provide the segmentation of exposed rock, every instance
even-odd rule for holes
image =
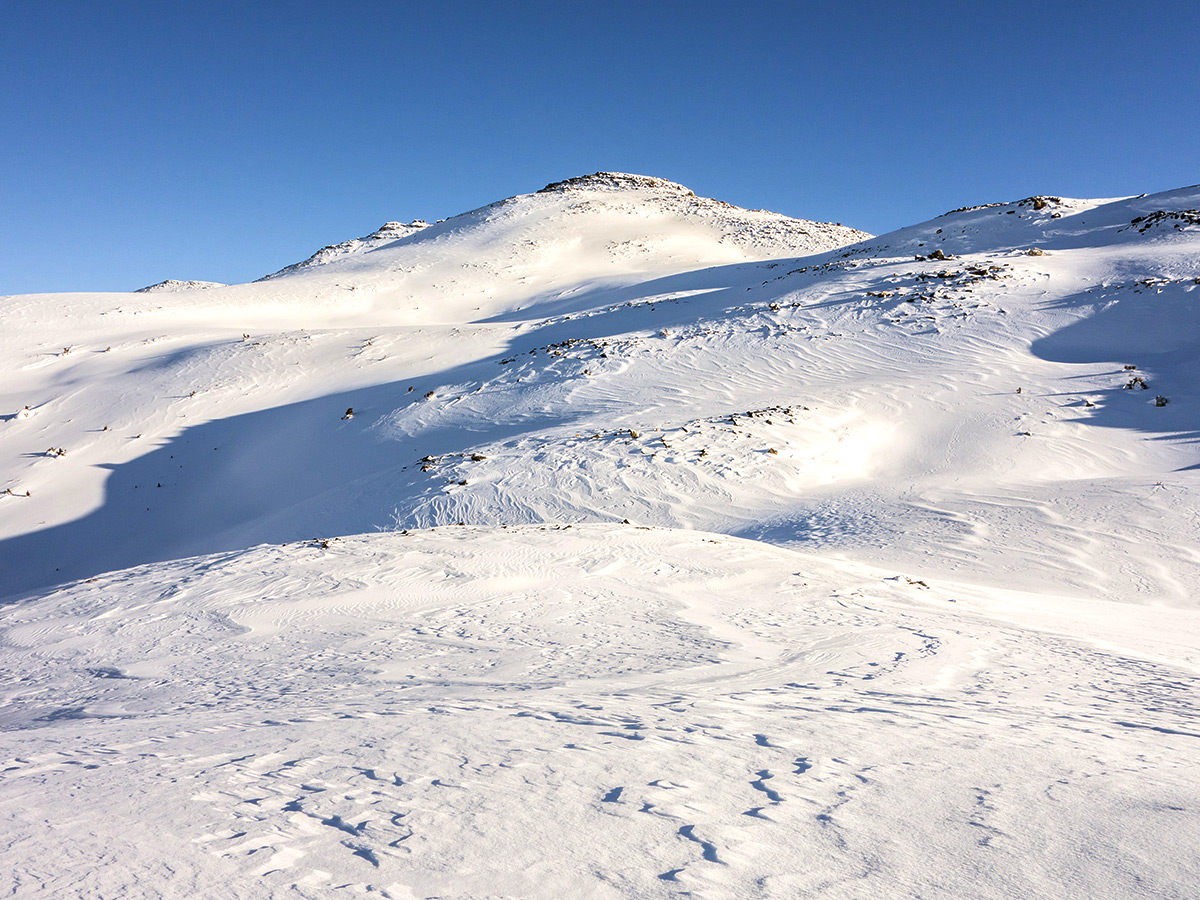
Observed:
[[[657,177],[615,172],[598,172],[590,175],[580,176],[547,185],[538,193],[559,192],[574,189],[648,189],[665,190],[682,194],[686,196],[695,196],[694,192],[682,185]]]
[[[1019,201],[1018,205],[1024,207],[1031,207],[1035,210],[1040,210],[1045,209],[1050,206],[1058,206],[1062,204],[1063,200],[1061,197],[1036,195]]]
[[[1200,210],[1188,209],[1180,210],[1158,210],[1147,215],[1134,218],[1130,223],[1130,227],[1136,227],[1139,233],[1145,233],[1152,227],[1171,224],[1177,230],[1190,226],[1200,225]]]

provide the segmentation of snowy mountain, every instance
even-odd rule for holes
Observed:
[[[0,489],[0,634],[4,888],[18,897],[158,896],[621,897],[1191,897],[1200,887],[1192,859],[1200,823],[1195,766],[1200,660],[1200,393],[1200,187],[1105,201],[1042,196],[961,210],[882,236],[730,206],[659,178],[597,172],[436,223],[389,224],[245,286],[170,282],[136,293],[0,297]]]

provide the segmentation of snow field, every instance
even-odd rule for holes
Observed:
[[[45,796],[85,796],[119,824],[121,865],[149,875],[168,867],[182,875],[152,882],[163,896],[305,896],[376,891],[389,896],[707,896],[920,894],[933,897],[1009,897],[1015,893],[1186,896],[1190,864],[1159,852],[1197,825],[1190,735],[1176,728],[1180,715],[1195,715],[1195,674],[1098,652],[1068,639],[996,623],[959,607],[952,593],[897,575],[718,535],[599,525],[483,529],[456,527],[271,547],[114,573],[6,611],[6,645],[26,649],[23,668],[6,673],[4,789],[10,890],[38,884],[62,896],[103,894],[116,875],[91,841],[75,842],[68,872],[52,879],[44,857],[22,850],[79,825],[47,818]],[[52,727],[61,739],[28,754],[27,735]]]

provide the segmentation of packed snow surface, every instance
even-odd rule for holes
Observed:
[[[1200,895],[1200,601],[1200,187],[1114,201],[1043,197],[963,209],[881,237],[711,201],[662,178],[597,172],[430,225],[391,223],[249,285],[169,282],[135,293],[0,297],[0,891],[14,897],[767,898],[1190,898]]]

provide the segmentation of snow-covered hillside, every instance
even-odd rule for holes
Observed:
[[[334,261],[341,258],[375,249],[413,234],[428,226],[424,220],[416,220],[411,223],[388,222],[369,235],[324,247],[305,260],[288,266],[259,280],[263,281]]]
[[[965,209],[881,237],[708,200],[663,179],[598,172],[430,225],[393,223],[248,285],[167,282],[143,293],[0,297],[0,596],[0,798],[4,889],[17,896],[730,897],[1192,897],[1199,891],[1196,751],[1200,646],[1200,187],[1114,201],[1043,197]]]

